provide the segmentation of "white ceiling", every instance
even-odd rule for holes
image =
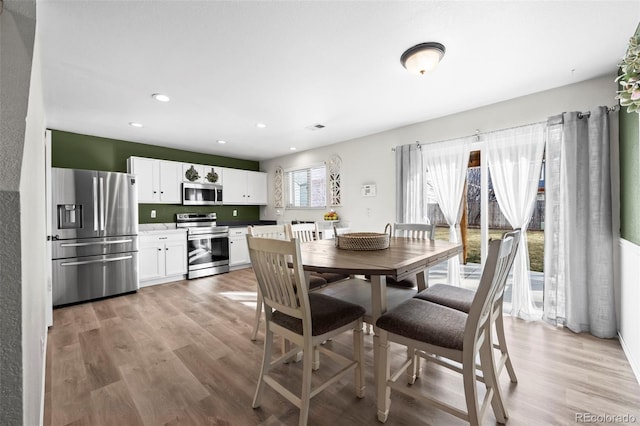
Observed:
[[[531,2],[483,1],[425,1],[421,2],[319,1],[134,1],[42,0],[38,2],[38,27],[43,70],[46,114],[49,128],[259,161],[288,154],[294,145],[299,151],[354,138],[613,73],[640,19],[640,1],[535,1]],[[428,40],[445,44],[447,52],[438,69],[422,78],[409,73],[399,63],[400,55],[409,47]],[[171,103],[159,103],[150,97],[157,92],[169,94]],[[306,127],[319,123],[327,127],[313,132]],[[143,128],[132,128],[128,122],[141,122]],[[255,126],[259,121],[268,125],[263,130]],[[223,146],[215,142],[219,138],[229,142]]]

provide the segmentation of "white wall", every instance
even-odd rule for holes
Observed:
[[[28,424],[33,425],[41,423],[42,381],[44,377],[40,354],[28,354],[29,347],[25,347],[25,342],[32,342],[42,336],[43,327],[26,328],[22,326],[25,289],[29,284],[25,280],[21,255],[24,249],[22,237],[23,227],[23,214],[32,204],[22,205],[25,198],[21,193],[23,153],[25,142],[25,119],[27,112],[36,18],[36,0],[9,0],[4,2],[4,9],[0,17],[0,238],[2,242],[0,253],[0,423],[10,425]],[[24,380],[32,367],[37,378],[35,386]],[[34,409],[27,420],[24,416],[25,411]]]
[[[50,262],[46,253],[45,174],[45,151],[44,147],[45,125],[39,46],[38,39],[36,35],[32,67],[22,166],[20,180],[20,199],[21,209],[20,222],[23,259],[22,266],[22,340],[23,352],[22,356],[23,374],[23,424],[28,425],[42,424],[45,372],[45,353],[47,333],[47,310],[48,312],[45,268]]]
[[[335,153],[342,158],[343,166],[342,186],[343,196],[343,206],[335,209],[343,220],[350,221],[352,230],[381,231],[386,223],[395,221],[395,154],[391,151],[392,147],[419,141],[423,144],[471,135],[478,129],[484,132],[542,121],[553,115],[568,111],[585,111],[600,105],[615,106],[615,73],[603,77],[447,116],[320,148],[260,162],[261,170],[269,173],[269,205],[261,209],[262,219],[273,219],[286,221],[294,219],[321,220],[323,211],[313,210],[282,210],[279,216],[273,206],[273,172],[277,166],[286,168],[310,165],[326,160]],[[362,197],[359,192],[362,184],[375,183],[377,187],[377,197]]]

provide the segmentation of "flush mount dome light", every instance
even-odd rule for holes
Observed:
[[[133,127],[140,128],[144,126],[140,123],[136,122],[129,122],[129,125]]]
[[[152,94],[152,96],[155,100],[156,100],[160,102],[168,102],[170,101],[170,97],[167,95],[159,93]]]
[[[445,47],[441,43],[433,42],[426,42],[414,46],[405,51],[402,55],[400,60],[402,65],[410,72],[419,75],[423,75],[436,67],[444,55],[445,53]]]

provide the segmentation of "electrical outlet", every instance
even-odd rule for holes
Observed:
[[[156,210],[151,210],[150,217],[152,218],[156,218]]]
[[[237,215],[237,210],[233,210],[232,214],[235,218]]]

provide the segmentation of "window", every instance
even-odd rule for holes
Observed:
[[[285,178],[287,197],[286,203],[287,208],[326,208],[326,168],[324,164],[319,165],[306,168],[288,170],[285,174]]]

